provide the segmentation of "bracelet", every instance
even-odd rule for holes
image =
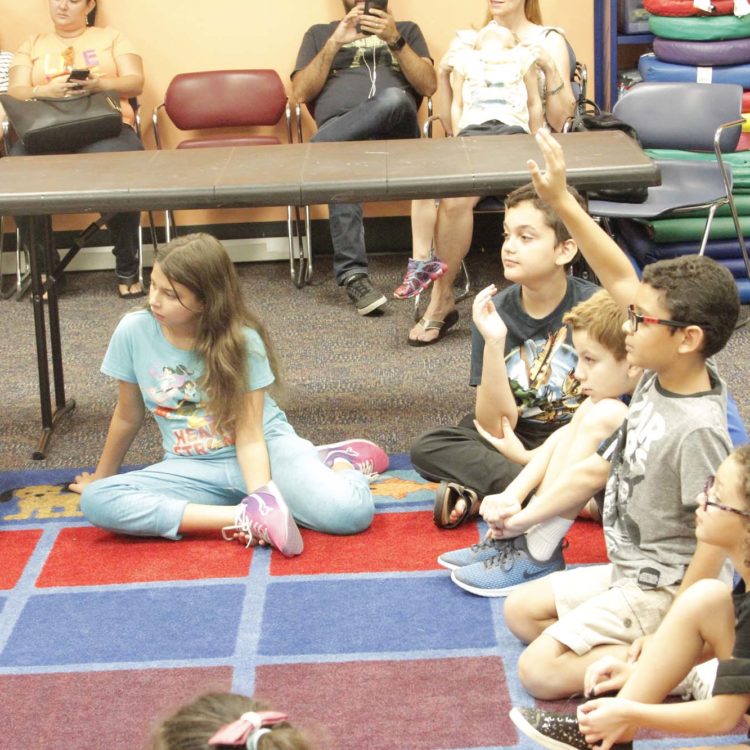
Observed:
[[[561,82],[557,87],[551,90],[547,90],[546,95],[547,97],[555,95],[562,91],[564,87],[564,82]]]

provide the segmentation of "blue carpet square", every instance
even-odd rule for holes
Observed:
[[[0,666],[45,666],[79,663],[135,662],[228,657],[233,654],[245,587],[237,585],[179,587],[41,595],[32,597],[26,605],[0,658]]]
[[[258,652],[268,656],[372,652],[402,652],[441,649],[460,649],[490,647],[496,645],[489,600],[468,596],[452,584],[447,576],[375,579],[363,578],[333,581],[275,582],[269,585]]]

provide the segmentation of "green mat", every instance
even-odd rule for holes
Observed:
[[[712,41],[750,37],[750,15],[739,18],[732,15],[705,17],[670,17],[651,15],[649,19],[650,32],[659,37],[667,39],[701,41]]]
[[[731,166],[734,180],[733,189],[733,195],[745,191],[750,192],[750,151],[742,151],[724,154],[723,158],[726,164]],[[679,159],[709,161],[715,161],[715,156],[712,151],[707,153],[665,149],[647,149],[646,154],[653,159]]]
[[[653,241],[657,243],[670,243],[697,240],[702,238],[705,227],[705,218],[688,218],[682,217],[674,219],[663,219],[653,220],[649,222],[653,232]],[[710,235],[711,240],[736,238],[733,220],[729,217],[717,217],[712,223]],[[743,236],[750,236],[750,216],[740,216],[740,221],[742,228]]]

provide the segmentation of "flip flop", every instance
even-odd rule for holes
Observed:
[[[135,299],[140,298],[146,296],[147,292],[142,287],[140,291],[134,292],[129,291],[125,293],[121,292],[118,284],[118,290],[117,288],[118,296],[122,299]],[[134,285],[130,284],[128,288]]]
[[[410,346],[421,347],[428,346],[436,343],[442,339],[449,329],[455,325],[458,321],[459,315],[457,310],[451,310],[444,320],[429,320],[422,317],[417,324],[425,331],[434,330],[438,330],[438,335],[430,341],[408,338],[407,342]]]
[[[452,529],[457,527],[478,514],[481,501],[476,492],[468,487],[452,482],[442,481],[436,490],[433,515],[434,524],[440,528]],[[451,521],[450,516],[459,500],[463,500],[465,504],[464,510],[456,520]]]

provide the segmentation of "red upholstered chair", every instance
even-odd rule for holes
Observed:
[[[159,111],[163,111],[180,131],[191,131],[190,136],[176,145],[178,149],[217,147],[271,146],[283,143],[276,135],[256,130],[265,126],[276,126],[285,116],[287,128],[287,142],[292,143],[292,114],[284,86],[277,72],[269,69],[245,69],[191,72],[179,74],[172,79],[165,94],[164,102],[155,109],[152,117],[157,148],[162,149],[162,140],[159,130]],[[312,271],[309,208],[304,206],[304,222],[301,207],[287,206],[287,227],[291,276],[296,286],[301,288],[310,278]],[[175,228],[173,212],[168,212],[167,225],[167,239]]]

